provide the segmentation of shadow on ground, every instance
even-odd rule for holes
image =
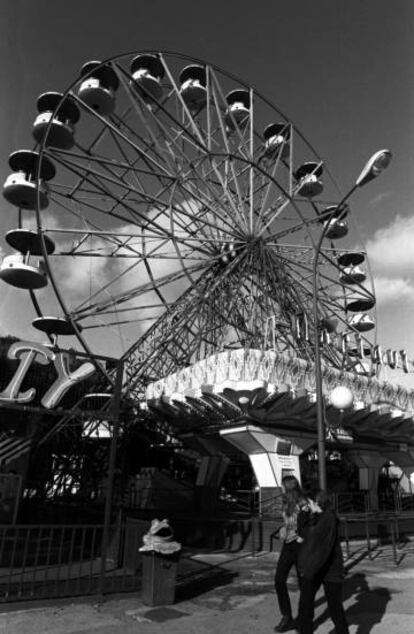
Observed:
[[[355,634],[369,634],[375,625],[381,622],[382,618],[386,612],[387,606],[392,597],[392,593],[388,588],[379,586],[370,587],[364,573],[356,573],[345,578],[343,594],[344,601],[353,600],[352,604],[345,610],[347,619],[349,625],[356,625]],[[314,629],[330,618],[327,608],[324,612],[315,619]],[[326,599],[322,598],[316,603],[320,604]],[[331,632],[335,632],[333,625]]]
[[[238,573],[230,570],[221,565],[211,564],[189,558],[185,562],[184,570],[179,575],[177,579],[176,598],[177,602],[189,600],[194,598],[218,587],[230,584],[238,575]]]

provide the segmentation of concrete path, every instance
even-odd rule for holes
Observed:
[[[128,595],[99,601],[95,599],[50,604],[46,606],[14,604],[0,607],[0,634],[165,634],[259,634],[273,632],[274,625],[280,619],[273,589],[273,577],[277,554],[269,553],[253,556],[248,552],[227,553],[201,554],[192,558],[193,563],[197,562],[209,574],[201,575],[190,572],[186,581],[177,589],[177,601],[173,606],[154,607],[144,606],[139,596]],[[414,552],[407,552],[399,566],[395,566],[390,550],[377,549],[371,562],[362,548],[347,562],[348,572],[344,588],[345,606],[351,634],[414,634]],[[326,612],[326,604],[321,590],[317,598],[315,629],[320,634],[334,634],[333,626]],[[293,606],[296,610],[298,598],[297,582],[293,575],[289,581]]]

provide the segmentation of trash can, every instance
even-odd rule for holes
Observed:
[[[144,544],[139,550],[142,554],[142,600],[144,604],[152,606],[169,605],[174,603],[177,571],[177,567],[180,555],[181,545],[173,539],[173,532],[167,519],[160,520],[153,519],[149,530],[143,537]]]
[[[176,579],[178,562],[180,553],[176,552],[171,554],[163,554],[154,551],[142,552],[143,563],[142,570],[142,593],[141,597],[144,604],[151,606],[170,605],[174,603],[175,599]]]

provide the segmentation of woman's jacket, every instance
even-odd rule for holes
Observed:
[[[341,582],[344,576],[344,571],[343,558],[339,534],[339,521],[336,514],[333,510],[327,510],[320,513],[314,513],[304,536],[304,540],[301,546],[298,556],[298,569],[301,576],[307,579],[312,579],[317,578],[322,581]]]

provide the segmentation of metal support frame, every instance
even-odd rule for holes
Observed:
[[[116,455],[119,430],[120,416],[120,408],[123,378],[124,368],[124,364],[122,360],[118,362],[115,380],[114,393],[111,410],[113,425],[109,460],[107,484],[104,512],[104,522],[102,538],[101,557],[100,581],[99,585],[100,589],[100,594],[104,594],[106,559],[109,541],[110,524],[111,518],[112,502]]]
[[[312,273],[313,295],[313,304],[312,302],[314,325],[314,349],[316,400],[317,436],[318,458],[318,476],[320,489],[326,491],[327,487],[326,462],[325,449],[326,448],[325,409],[323,390],[322,367],[320,341],[320,324],[318,300],[319,296],[319,258],[321,253],[323,241],[329,227],[329,223],[325,222],[317,243],[314,249]],[[344,204],[355,190],[357,186],[355,184],[336,207],[338,209],[342,208],[342,213],[338,216],[337,220],[341,220],[346,212],[346,208]]]
[[[314,251],[313,264],[313,308],[314,330],[314,350],[316,401],[317,442],[318,452],[318,476],[320,489],[325,491],[327,487],[326,464],[325,447],[326,447],[324,414],[325,410],[323,392],[322,372],[320,342],[320,332],[318,298],[318,290],[319,274],[318,270],[319,258],[323,241],[325,237],[327,224],[322,231]]]

